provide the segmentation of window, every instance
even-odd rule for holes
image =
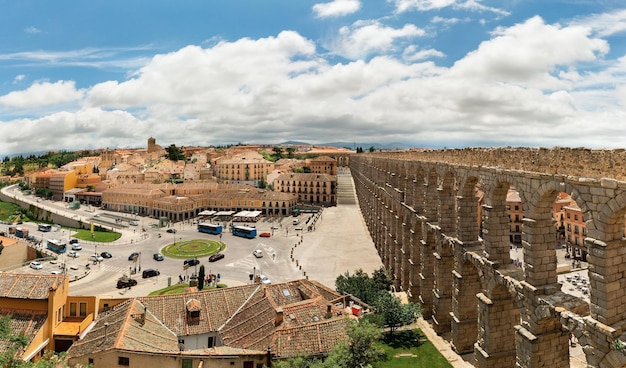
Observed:
[[[208,342],[207,347],[210,348],[214,346],[214,338],[213,336],[209,336],[208,338]]]
[[[570,219],[571,218],[571,214],[569,213],[567,213],[567,218]]]
[[[183,359],[182,362],[182,368],[192,368],[193,366],[193,360],[191,359]]]
[[[130,366],[130,359],[127,357],[120,357],[122,356],[118,357],[118,365],[123,366]]]
[[[80,302],[80,316],[84,316],[83,317],[87,315],[87,303],[85,302]]]
[[[77,303],[73,302],[71,303],[70,304],[70,316],[74,316],[73,317],[77,316]]]

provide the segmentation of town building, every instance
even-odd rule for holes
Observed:
[[[65,351],[85,333],[97,315],[97,306],[96,297],[87,297],[69,296],[69,278],[65,275],[46,275],[14,273],[1,273],[0,278],[0,314],[10,317],[10,330],[16,334],[23,334],[27,340],[26,346],[17,352],[24,361],[37,361],[44,355],[45,351],[50,350],[58,352]],[[0,352],[7,352],[11,347],[11,342],[7,339],[0,339]]]
[[[325,174],[335,176],[337,175],[337,160],[331,157],[327,156],[317,156],[319,157],[310,158],[305,160],[306,164],[305,165],[311,169],[311,173],[321,174]]]
[[[242,184],[218,184],[214,182],[191,182],[178,184],[148,184],[127,186],[107,189],[102,194],[102,209],[137,214],[154,218],[166,218],[170,221],[181,221],[195,218],[201,212],[206,210],[225,211],[260,211],[265,215],[289,215],[296,206],[298,197],[294,194],[269,191]]]
[[[266,180],[267,176],[274,170],[274,163],[266,160],[258,152],[252,151],[248,151],[239,153],[234,156],[224,156],[213,160],[211,166],[213,170],[213,174],[217,179],[227,183],[236,183],[257,186],[259,181]]]
[[[294,194],[298,196],[298,202],[305,204],[310,204],[326,206],[333,206],[337,204],[337,180],[335,176],[325,174],[303,173],[286,173],[279,176],[273,181],[274,190],[281,192]]]

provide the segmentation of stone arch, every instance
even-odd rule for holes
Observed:
[[[484,249],[486,257],[492,261],[502,265],[506,265],[511,263],[510,254],[509,229],[509,223],[506,199],[511,183],[500,178],[496,177],[493,184],[488,188],[485,200],[486,204],[482,208]]]

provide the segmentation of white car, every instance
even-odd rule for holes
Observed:
[[[80,253],[76,251],[70,251],[68,254],[69,257],[77,258],[80,257]]]
[[[82,250],[82,246],[80,244],[76,243],[74,243],[73,245],[72,243],[71,249],[75,251],[79,251]]]
[[[41,263],[36,261],[32,261],[31,263],[30,261],[30,268],[39,270],[40,269],[44,268],[43,267]]]
[[[261,282],[266,285],[267,285],[271,284],[271,280],[266,276],[261,276]]]
[[[253,251],[253,255],[257,258],[261,258],[263,257],[263,253],[262,250],[258,249],[257,249]]]
[[[94,254],[95,255],[91,255],[89,258],[90,261],[101,262],[102,262],[104,258],[102,256]]]

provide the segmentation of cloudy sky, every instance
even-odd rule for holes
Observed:
[[[516,146],[613,148],[626,146],[626,2],[609,0],[343,0],[320,2],[301,0],[169,0],[122,0],[95,1],[0,0],[0,155],[62,149],[144,147],[150,135],[161,145],[216,145],[246,143],[277,143],[293,140],[316,144],[328,142],[375,143],[402,142],[414,147]]]

